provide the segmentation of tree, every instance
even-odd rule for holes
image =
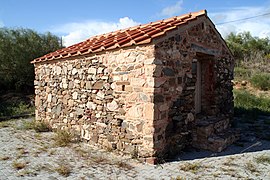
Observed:
[[[254,61],[254,54],[260,54],[264,57],[268,56],[270,53],[270,40],[267,38],[262,38],[254,37],[249,33],[251,32],[242,32],[244,33],[235,34],[231,33],[226,39],[226,41],[235,58],[238,63],[240,63],[245,60],[246,61]]]
[[[60,38],[50,33],[40,34],[32,30],[28,29],[16,29],[0,28],[0,91],[12,90],[23,91],[33,91],[34,71],[34,67],[30,62],[36,58],[61,48]]]

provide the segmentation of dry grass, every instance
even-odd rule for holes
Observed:
[[[3,161],[9,160],[11,158],[8,156],[0,156],[0,160]]]
[[[86,150],[81,148],[81,147],[77,147],[74,149],[76,153],[77,154],[81,157],[89,157],[89,152]]]
[[[255,158],[255,159],[257,163],[262,163],[262,164],[266,163],[270,164],[270,156],[264,155],[262,155]]]
[[[21,162],[15,161],[12,163],[12,167],[18,170],[25,168],[27,164],[26,162]]]
[[[55,145],[62,147],[67,146],[71,143],[79,142],[79,141],[76,135],[74,135],[76,134],[65,130],[57,130],[55,135],[53,139],[54,139],[55,143]]]
[[[68,177],[70,175],[71,171],[71,166],[69,164],[65,163],[62,164],[60,164],[57,168],[56,166],[55,171],[56,171],[61,175],[65,177]]]
[[[18,159],[25,156],[25,155],[29,153],[29,152],[24,149],[20,149],[19,151],[18,149],[17,155],[17,159]]]
[[[199,169],[203,168],[203,166],[197,162],[195,163],[185,163],[181,165],[180,166],[180,170],[188,172],[189,171],[194,172],[192,173],[196,173]]]
[[[118,167],[126,170],[130,170],[134,168],[134,167],[127,163],[122,161],[118,161],[116,164]]]
[[[259,172],[259,171],[255,165],[253,165],[255,164],[250,161],[245,164],[245,168],[251,172],[252,173]]]
[[[52,131],[52,129],[49,124],[43,121],[38,121],[32,120],[34,121],[25,121],[23,124],[22,129],[27,130],[32,130],[32,129],[36,131],[37,132],[48,132]]]
[[[91,157],[91,160],[96,163],[99,164],[109,164],[110,162],[110,160],[105,157],[101,155],[97,156],[95,156]]]

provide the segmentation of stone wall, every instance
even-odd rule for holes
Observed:
[[[219,34],[215,32],[210,24],[202,22],[184,31],[180,31],[174,35],[166,39],[160,40],[155,47],[156,66],[155,75],[155,93],[154,97],[155,107],[154,126],[155,128],[154,139],[157,156],[166,157],[166,155],[173,155],[192,143],[192,134],[196,125],[195,104],[196,66],[193,59],[204,60],[208,57],[207,61],[203,63],[202,72],[202,110],[205,116],[231,116],[233,105],[232,86],[231,82],[233,71],[233,61],[224,44],[220,42]]]
[[[126,152],[137,154],[142,157],[146,157],[153,156],[153,110],[154,106],[153,101],[153,66],[151,65],[154,60],[154,50],[152,45],[107,52],[99,55],[95,55],[88,57],[79,57],[75,59],[69,59],[39,64],[35,64],[35,70],[36,78],[35,82],[36,104],[36,120],[47,120],[54,128],[64,128],[75,129],[82,137],[91,143],[97,143],[106,148],[111,149],[115,149]]]

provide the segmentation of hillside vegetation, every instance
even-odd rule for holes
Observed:
[[[0,28],[0,116],[6,116],[18,114],[26,112],[33,111],[33,100],[34,88],[33,83],[35,75],[34,74],[34,66],[30,62],[34,59],[48,53],[56,50],[62,47],[60,38],[50,33],[41,34],[29,29],[14,29]],[[235,111],[236,115],[257,113],[262,114],[270,114],[270,64],[270,40],[267,38],[260,38],[254,37],[248,32],[237,34],[231,34],[225,39],[236,60],[234,73],[235,77],[235,87],[234,91],[235,99]]]
[[[227,37],[226,41],[236,60],[235,67],[234,75],[235,79],[234,81],[235,111],[235,116],[244,116],[250,119],[256,120],[258,116],[263,115],[270,116],[270,40],[267,38],[263,38],[253,37],[249,32],[245,32],[235,35],[236,34],[231,34]]]
[[[19,114],[26,114],[33,113],[34,109],[33,107],[34,81],[35,76],[34,71],[34,65],[29,63],[36,58],[58,49],[62,47],[61,45],[60,38],[50,33],[40,34],[30,29],[14,29],[0,28],[0,118],[2,117],[15,116]]]
[[[33,93],[34,91],[33,83],[34,79],[34,66],[30,62],[36,58],[56,50],[60,48],[61,46],[60,38],[50,33],[40,34],[32,30],[28,29],[14,29],[0,28],[0,92],[5,93],[8,91],[16,91],[22,93]]]

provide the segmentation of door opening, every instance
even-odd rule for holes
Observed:
[[[201,66],[201,61],[196,59],[196,60],[193,61],[196,62],[196,78],[195,95],[195,113],[197,114],[201,113],[202,105],[201,101],[202,97],[201,99],[202,93],[201,94],[202,90],[202,83]]]

